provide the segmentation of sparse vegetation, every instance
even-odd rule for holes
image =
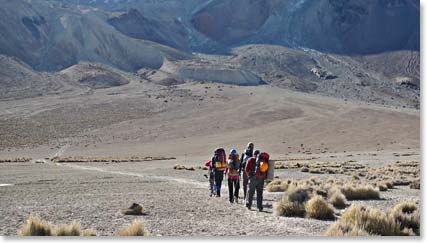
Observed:
[[[136,220],[132,222],[132,224],[126,227],[122,228],[119,232],[119,236],[148,236],[149,234],[149,233],[145,227],[144,223],[142,221],[138,221]]]
[[[334,217],[334,210],[331,204],[330,204],[326,201],[320,196],[315,196],[309,200],[308,201],[305,206],[305,210],[308,217],[311,218],[324,220],[325,219],[333,219]]]
[[[368,185],[347,185],[341,189],[342,192],[345,196],[347,200],[366,200],[379,199],[380,197],[379,191],[375,190],[372,186]]]
[[[51,159],[53,162],[60,163],[83,163],[90,162],[94,163],[99,162],[109,162],[113,163],[130,162],[152,161],[161,160],[173,160],[177,158],[173,157],[150,157],[152,156],[144,157],[135,156],[125,157],[90,157],[76,156],[73,156],[69,157],[55,157]]]
[[[0,158],[0,163],[19,163],[28,162],[32,160],[32,158],[26,157],[18,157],[14,158]]]
[[[419,235],[419,220],[418,207],[414,204],[403,203],[397,205],[392,209],[392,213],[386,213],[376,209],[369,208],[359,205],[353,205],[345,211],[339,221],[330,226],[330,228],[326,231],[325,235],[330,236],[364,236],[367,234],[371,235],[386,236],[412,235],[416,234]],[[411,220],[417,218],[418,215],[418,220]],[[403,216],[403,218],[401,214],[407,214]],[[406,211],[409,213],[402,213]]]
[[[95,236],[97,235],[96,231],[92,229],[88,229],[82,230],[80,225],[81,224],[75,221],[70,224],[61,224],[57,226],[43,220],[39,217],[35,216],[30,216],[27,220],[25,224],[18,230],[18,235],[23,236]]]
[[[39,217],[34,216],[30,216],[27,220],[25,224],[18,230],[18,235],[21,236],[52,236],[54,233],[53,226],[49,223],[40,219]]]
[[[173,168],[176,170],[182,170],[195,171],[195,168],[193,167],[189,167],[184,165],[178,164],[176,164]]]

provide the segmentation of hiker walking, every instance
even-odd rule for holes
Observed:
[[[249,142],[246,149],[245,150],[243,154],[242,152],[240,163],[240,171],[244,172],[242,174],[243,182],[242,180],[243,187],[243,191],[244,195],[243,199],[246,200],[247,196],[248,186],[248,179],[249,179],[246,173],[245,172],[245,168],[246,164],[249,159],[250,158],[254,156],[254,144],[251,142]]]
[[[210,160],[205,163],[204,166],[208,168],[208,175],[204,175],[209,179],[209,185],[210,197],[216,195],[216,189],[215,184],[214,171],[212,167],[212,161]]]
[[[263,193],[264,181],[267,177],[268,169],[268,164],[269,156],[266,152],[260,153],[258,150],[254,152],[254,156],[248,160],[246,164],[245,171],[249,178],[249,185],[248,198],[246,202],[246,208],[251,209],[252,204],[254,195],[256,190],[257,198],[257,207],[260,212],[264,209],[262,204],[263,200]]]
[[[221,195],[221,187],[224,175],[224,172],[226,168],[226,156],[224,148],[220,148],[216,150],[215,149],[214,156],[211,161],[212,161],[212,167],[214,174],[216,189],[216,197],[220,197]]]
[[[240,184],[240,161],[239,156],[236,150],[232,149],[230,152],[228,159],[226,171],[226,174],[228,174],[228,181],[229,195],[229,199],[230,203],[236,202],[237,204],[238,200]],[[234,192],[233,190],[234,187]]]

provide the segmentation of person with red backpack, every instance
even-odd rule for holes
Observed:
[[[222,148],[220,148],[216,150],[215,149],[214,156],[211,161],[212,165],[211,164],[214,174],[214,176],[216,188],[216,197],[220,197],[221,195],[221,188],[225,170],[227,164],[225,150]]]
[[[230,203],[236,202],[237,204],[238,200],[240,184],[240,161],[239,156],[236,150],[232,149],[229,156],[227,164],[226,172],[224,173],[228,174],[228,181],[229,195],[229,199]],[[234,191],[233,193],[233,189],[234,187]]]
[[[247,162],[245,167],[245,171],[249,178],[249,183],[248,198],[246,202],[246,208],[251,209],[252,204],[254,195],[256,190],[257,198],[257,207],[260,212],[264,209],[262,204],[263,200],[263,195],[264,181],[267,177],[269,156],[266,152],[261,153],[258,150],[254,152],[254,157],[250,158]]]

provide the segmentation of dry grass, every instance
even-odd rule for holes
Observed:
[[[347,200],[364,200],[379,199],[380,197],[379,191],[375,190],[372,186],[368,185],[347,185],[341,189],[342,192],[345,196]]]
[[[28,162],[32,160],[32,158],[24,157],[18,157],[16,158],[4,158],[0,159],[0,163],[19,163]]]
[[[55,227],[55,236],[80,236],[82,233],[80,223],[76,222],[72,222],[71,224],[60,224],[59,226]]]
[[[334,217],[334,211],[333,206],[326,201],[320,196],[315,196],[309,200],[305,205],[305,207],[306,215],[310,218],[325,220],[326,219],[333,219]]]
[[[266,191],[273,192],[283,192],[287,190],[289,186],[292,182],[291,180],[273,180],[265,187]]]
[[[83,229],[81,236],[89,237],[90,236],[97,236],[97,234],[96,230],[92,229],[85,229],[84,231]]]
[[[274,211],[275,215],[279,216],[292,217],[304,217],[305,215],[305,206],[303,203],[295,202],[289,202],[286,197],[284,197],[278,202],[277,202],[273,205],[274,207]]]
[[[61,224],[57,226],[43,220],[36,216],[30,216],[27,220],[25,224],[18,230],[18,235],[21,236],[95,236],[97,235],[96,231],[92,229],[88,229],[82,230],[79,222],[73,222],[70,224]]]
[[[142,221],[138,221],[136,220],[132,222],[132,224],[126,227],[122,228],[119,232],[119,236],[148,236],[149,234],[148,230],[145,227],[144,223]]]
[[[18,230],[18,235],[21,236],[52,236],[54,233],[53,226],[49,223],[40,219],[39,217],[35,216],[30,216],[27,220],[25,224]]]
[[[409,202],[404,202],[399,204],[398,204],[391,210],[392,214],[396,220],[400,223],[402,231],[406,231],[403,233],[410,235],[420,235],[420,214],[419,207],[415,203]]]
[[[325,234],[325,236],[370,236],[370,234],[362,228],[359,227],[345,221],[338,221],[330,226],[327,230]]]
[[[174,160],[177,158],[173,157],[162,157],[164,156],[156,157],[149,156],[145,157],[134,156],[126,157],[91,157],[75,156],[71,156],[69,157],[55,157],[51,159],[53,162],[60,163],[73,163],[98,162],[109,162],[113,163],[130,162],[154,161],[161,160]]]
[[[195,171],[195,168],[193,167],[189,167],[184,165],[178,164],[176,164],[173,168],[176,170],[182,170]]]
[[[345,195],[338,189],[333,189],[328,192],[328,202],[332,204],[334,207],[339,208],[345,208],[347,204],[347,201]]]
[[[410,188],[413,189],[420,189],[420,178],[417,178],[413,180],[410,184]]]
[[[347,230],[355,228],[355,231],[363,230],[371,235],[392,236],[402,235],[400,225],[391,214],[387,214],[383,212],[376,209],[372,209],[359,205],[351,205],[342,215],[341,219],[334,224],[340,224],[347,227],[341,227],[336,225],[332,225],[330,230],[328,228],[327,234],[334,234],[340,235],[344,234],[350,230]],[[336,231],[341,228],[342,229],[346,229],[342,234]]]

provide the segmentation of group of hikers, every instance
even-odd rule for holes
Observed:
[[[221,187],[224,175],[228,177],[229,199],[230,203],[238,202],[239,198],[240,182],[241,174],[243,178],[243,188],[244,198],[247,208],[251,210],[254,195],[256,191],[257,197],[257,207],[259,211],[263,211],[263,192],[264,182],[267,178],[267,174],[269,169],[269,154],[258,150],[254,150],[254,145],[251,141],[240,157],[235,149],[231,149],[231,150],[227,160],[224,148],[219,148],[214,151],[214,155],[211,160],[205,163],[205,166],[209,168],[209,184],[210,196],[221,197]]]

